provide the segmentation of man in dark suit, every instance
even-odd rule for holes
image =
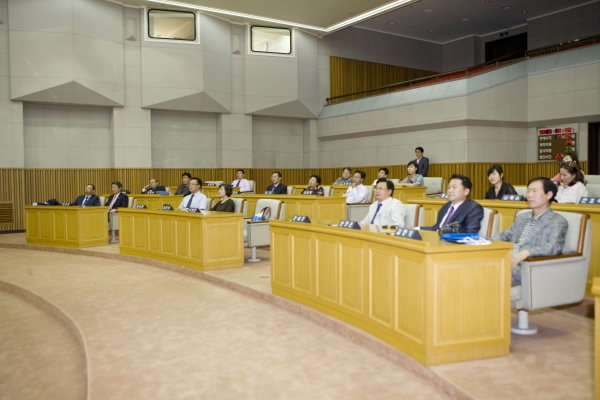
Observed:
[[[483,207],[473,200],[468,199],[472,185],[470,179],[463,175],[455,174],[451,176],[447,191],[449,202],[444,205],[439,211],[437,221],[435,225],[430,227],[422,227],[419,229],[428,230],[437,230],[453,222],[459,222],[463,232],[470,233],[475,233],[479,232],[484,214]]]
[[[191,194],[189,188],[189,184],[192,177],[190,173],[186,172],[182,174],[182,184],[178,186],[178,188],[175,194],[178,195],[189,196],[187,195]]]
[[[272,174],[271,178],[272,182],[272,185],[269,185],[266,190],[269,194],[287,194],[287,187],[283,184],[281,183],[282,177],[281,172],[277,171]]]
[[[127,208],[129,204],[128,196],[121,192],[122,188],[121,182],[117,181],[112,181],[111,186],[112,193],[109,197],[107,201],[108,211],[110,213],[116,213],[119,207],[123,207]]]
[[[420,174],[424,177],[426,177],[428,173],[429,164],[429,160],[428,158],[423,156],[424,151],[423,147],[417,147],[415,150],[416,157],[415,161],[418,165],[418,173]]]
[[[150,180],[149,184],[142,189],[142,193],[147,194],[153,194],[160,191],[166,191],[166,188],[163,186],[159,186],[157,180],[153,178],[153,179]]]
[[[78,196],[76,200],[70,205],[77,206],[100,206],[100,200],[98,196],[94,195],[95,186],[91,184],[87,184],[85,191],[85,195]]]

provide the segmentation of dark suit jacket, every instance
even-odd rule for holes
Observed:
[[[417,173],[420,174],[425,177],[427,176],[429,165],[429,159],[426,157],[422,156],[421,159],[418,164],[418,169]],[[416,158],[414,161],[416,162]]]
[[[146,193],[151,194],[155,193],[159,191],[166,191],[166,190],[165,186],[158,186],[153,189],[148,189],[146,192]]]
[[[287,194],[287,186],[286,186],[283,184],[279,183],[275,189],[273,189],[273,186],[275,185],[269,185],[266,191],[273,191],[273,194]]]
[[[95,195],[91,195],[86,206],[100,206],[100,201],[99,197]],[[86,196],[84,195],[80,195],[82,196],[78,196],[75,202],[71,203],[71,205],[78,206],[82,206]]]
[[[475,233],[479,232],[484,214],[483,207],[473,200],[467,199],[460,206],[453,214],[448,223],[454,222],[458,222],[466,233]],[[438,213],[437,221],[435,225],[431,227],[421,227],[421,229],[428,230],[438,230],[443,221],[443,219],[451,206],[451,202],[447,202],[440,210]]]
[[[127,195],[121,192],[120,192],[117,199],[114,204],[112,208],[113,209],[118,209],[119,207],[123,207],[127,208],[129,203]],[[106,205],[108,207],[111,203],[114,195],[112,193],[107,200]]]
[[[183,195],[184,197],[192,193],[189,191],[189,187],[183,184],[182,184],[180,185],[179,185],[177,190],[175,194],[178,195]]]

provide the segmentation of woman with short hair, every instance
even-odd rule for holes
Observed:
[[[513,186],[503,181],[503,168],[499,165],[493,165],[487,170],[488,179],[492,185],[488,190],[485,195],[485,199],[501,199],[505,195],[519,195],[516,191]]]
[[[232,186],[225,183],[219,185],[218,193],[221,200],[215,204],[211,209],[211,211],[232,212],[232,214],[235,210],[235,203],[230,197],[232,194]]]

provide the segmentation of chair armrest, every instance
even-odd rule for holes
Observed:
[[[365,206],[369,207],[372,203],[348,203],[345,205],[350,206]]]
[[[557,255],[551,256],[545,256],[529,257],[524,260],[524,261],[529,262],[537,262],[542,261],[566,259],[574,257],[582,257],[582,253],[570,253],[564,254],[562,253]]]

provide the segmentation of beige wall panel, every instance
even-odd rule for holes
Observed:
[[[123,102],[124,96],[124,53],[122,43],[112,42],[79,35],[73,35],[73,50],[74,54],[73,65],[73,75],[76,80],[85,80],[113,84],[121,86],[121,102]]]
[[[73,44],[72,35],[63,33],[49,33],[25,31],[10,31],[10,64],[12,77],[33,77],[62,78],[73,79]]]
[[[146,45],[141,48],[142,72],[142,88],[148,88],[203,89],[203,54],[199,46],[195,46],[189,45],[189,48],[177,48],[153,47]],[[143,104],[148,104],[143,89]]]
[[[271,96],[287,98],[291,100],[298,98],[298,78],[297,65],[294,59],[288,59],[263,56],[249,56],[245,62],[246,78],[245,80],[247,96],[263,96],[267,97]],[[247,107],[255,108],[248,104],[247,99]]]
[[[8,6],[10,25],[10,29],[14,31],[33,31],[59,33],[72,33],[72,23],[73,17],[72,6],[73,0],[55,0],[51,1],[45,0],[8,0]]]
[[[72,0],[73,20],[73,34],[94,38],[116,43],[123,43],[123,7],[119,4],[104,1],[90,0]]]

